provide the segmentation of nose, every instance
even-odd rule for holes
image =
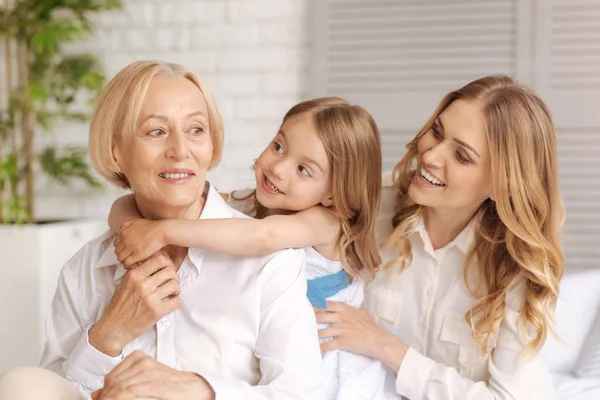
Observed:
[[[444,164],[444,141],[439,143],[435,143],[424,152],[422,158],[423,164],[429,167],[438,168],[442,168]]]
[[[179,160],[183,160],[189,157],[189,144],[184,132],[178,132],[172,132],[168,138],[167,157],[172,159]]]
[[[280,180],[284,180],[285,178],[285,172],[286,166],[285,159],[283,158],[273,162],[271,166],[271,172],[274,176],[275,177]]]

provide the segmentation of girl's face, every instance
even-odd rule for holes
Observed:
[[[487,198],[494,198],[493,191],[490,154],[483,117],[479,107],[475,102],[467,100],[456,100],[441,113],[431,128],[418,140],[418,161],[417,172],[409,188],[408,194],[415,203],[440,211],[447,210],[455,214],[473,214]]]
[[[314,127],[311,116],[305,114],[291,117],[282,126],[273,140],[256,161],[255,172],[257,186],[256,193],[257,200],[266,208],[290,211],[299,211],[307,209],[318,204],[328,206],[332,205],[332,175],[331,166],[325,149]]]

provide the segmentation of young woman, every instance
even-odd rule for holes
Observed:
[[[234,193],[228,196],[230,203],[252,215],[256,219],[218,220],[201,218],[195,221],[152,221],[139,219],[134,200],[130,196],[118,200],[111,211],[110,226],[121,232],[115,243],[117,256],[124,264],[130,266],[145,259],[166,245],[204,248],[209,250],[242,255],[262,255],[289,247],[305,247],[307,259],[308,298],[315,307],[327,309],[327,300],[342,302],[355,309],[361,306],[364,294],[362,277],[372,276],[378,267],[380,260],[374,236],[374,226],[381,189],[381,158],[379,133],[374,120],[366,110],[338,98],[322,98],[299,103],[287,113],[277,134],[255,163],[256,190],[246,194]],[[325,381],[328,399],[383,399],[386,392],[386,369],[380,362],[343,351],[324,353]],[[174,171],[168,178],[186,180],[185,171]],[[393,388],[393,381],[388,379],[387,384]]]
[[[552,399],[554,395],[549,376],[537,355],[552,327],[553,315],[564,265],[559,239],[564,213],[558,182],[555,128],[546,105],[530,90],[505,77],[492,76],[477,80],[445,96],[429,120],[407,147],[408,151],[394,169],[394,185],[384,189],[379,220],[383,221],[380,233],[389,236],[382,256],[384,266],[367,290],[366,306],[373,318],[363,311],[337,304],[317,314],[317,322],[332,324],[321,333],[334,339],[322,345],[324,350],[343,349],[380,360],[396,372],[395,392],[411,400],[490,399]]]

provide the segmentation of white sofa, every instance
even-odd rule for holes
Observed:
[[[555,338],[550,337],[542,350],[542,355],[551,372],[561,400],[600,400],[600,269],[567,271],[560,284],[560,296],[557,306],[556,323],[560,341]],[[598,371],[590,374],[590,366],[595,369],[597,364]],[[594,362],[590,361],[595,356]],[[583,369],[587,364],[587,370]]]

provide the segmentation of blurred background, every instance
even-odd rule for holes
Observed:
[[[533,88],[551,108],[557,127],[561,185],[568,215],[563,241],[569,270],[591,270],[600,268],[600,179],[595,175],[600,169],[600,0],[158,0],[122,0],[122,8],[90,13],[91,36],[66,44],[61,51],[68,55],[84,51],[95,55],[104,74],[109,79],[130,62],[142,59],[154,59],[180,63],[197,73],[214,94],[225,120],[225,152],[220,166],[210,174],[210,181],[222,191],[254,186],[251,164],[275,133],[285,112],[299,100],[326,95],[338,95],[367,108],[375,117],[382,131],[384,168],[390,171],[403,154],[406,142],[415,135],[445,93],[487,74],[506,74]],[[48,178],[35,166],[35,220],[92,218],[103,223],[113,200],[123,193],[105,184],[101,191],[79,181],[65,187]],[[36,152],[48,146],[87,146],[88,123],[56,121],[49,134],[33,128]],[[55,271],[47,277],[41,301],[41,313],[55,286],[54,273],[73,251],[64,247],[65,238],[52,234],[61,239],[46,243],[46,260],[56,255],[46,268]],[[100,228],[96,226],[64,234],[75,238],[78,247]],[[0,93],[6,93],[7,68],[0,62]],[[0,58],[6,56],[6,42],[2,42]],[[1,0],[8,9],[15,0]],[[110,7],[110,1],[97,1]],[[30,3],[51,4],[42,0]],[[589,307],[598,307],[599,299]]]

